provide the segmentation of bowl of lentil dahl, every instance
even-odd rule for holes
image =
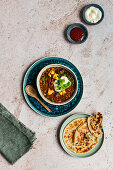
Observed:
[[[52,64],[45,66],[39,73],[37,77],[36,83],[38,91],[41,97],[47,102],[54,105],[62,105],[66,104],[72,100],[75,96],[77,92],[78,86],[77,79],[75,73],[69,68],[63,65],[59,64]]]

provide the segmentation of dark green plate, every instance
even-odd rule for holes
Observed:
[[[104,132],[102,128],[102,130],[103,134],[101,138],[99,138],[99,141],[97,145],[92,149],[88,152],[87,153],[79,154],[75,153],[68,149],[64,142],[63,137],[64,130],[67,125],[71,122],[76,119],[82,118],[86,118],[91,115],[85,114],[75,114],[73,115],[66,119],[66,120],[63,124],[60,130],[60,142],[63,148],[68,154],[72,156],[77,157],[83,158],[91,156],[97,152],[101,147],[103,143],[104,139]]]
[[[26,100],[26,101],[31,108],[38,113],[43,115],[48,116],[54,117],[63,115],[68,113],[75,108],[80,101],[83,93],[83,83],[82,78],[77,68],[70,62],[62,58],[52,57],[47,57],[49,58],[44,58],[39,60],[32,65],[28,70],[25,76],[23,84],[23,90],[24,96]],[[75,96],[71,101],[66,104],[62,105],[53,105],[48,103],[42,99],[37,90],[37,94],[40,99],[51,109],[51,112],[47,112],[45,108],[35,99],[31,97],[26,94],[25,89],[26,85],[33,85],[34,88],[37,89],[36,84],[36,82],[37,76],[41,69],[50,64],[61,64],[68,67],[69,68],[74,72],[77,78],[78,84],[78,88],[77,92]]]

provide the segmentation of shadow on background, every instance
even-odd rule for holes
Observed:
[[[79,15],[80,21],[84,24],[86,24],[84,20],[83,19],[83,12],[84,8],[88,5],[86,5],[79,11]]]

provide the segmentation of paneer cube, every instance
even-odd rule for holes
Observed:
[[[65,90],[61,92],[64,94],[67,92]]]
[[[54,93],[54,90],[51,90],[49,87],[48,91],[48,95],[52,95],[50,94]]]
[[[52,74],[53,75],[55,73],[54,70],[51,70],[48,74],[48,75],[50,78]]]
[[[59,92],[60,95],[64,95],[66,93],[65,89],[64,91]]]
[[[52,73],[50,74],[55,74],[54,70],[49,71]]]
[[[58,78],[58,74],[55,73],[53,76],[53,78],[57,80]]]
[[[60,95],[64,94],[61,92],[63,91],[59,92]]]

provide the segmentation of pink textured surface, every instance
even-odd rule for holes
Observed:
[[[71,170],[113,170],[113,149],[112,149],[113,133],[113,56],[113,1],[98,0],[94,1],[84,0],[19,0],[1,0],[0,3],[0,75],[0,102],[21,121],[32,130],[36,132],[37,139],[32,150],[31,150],[16,163],[12,167],[0,154],[0,170]],[[84,82],[84,91],[82,100],[76,108],[69,114],[61,117],[53,118],[46,118],[37,114],[31,110],[24,100],[22,93],[22,83],[24,75],[27,69],[33,62],[42,57],[48,57],[50,56],[62,57],[72,62],[81,72]],[[58,143],[57,134],[60,124],[65,118],[73,113],[81,112],[84,113],[89,113],[98,112],[98,111],[102,112],[104,116],[104,122],[105,140],[101,149],[93,156],[85,159],[79,159],[71,157],[64,152]],[[90,3],[96,3],[102,6],[105,12],[105,18],[99,25],[93,26],[87,26],[89,33],[88,41],[81,45],[73,45],[67,42],[64,37],[64,31],[67,26],[72,23],[81,22],[80,16],[79,15],[81,8]]]

